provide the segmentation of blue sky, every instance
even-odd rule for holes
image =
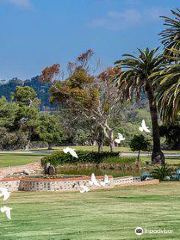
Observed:
[[[63,69],[68,61],[73,61],[75,57],[84,51],[90,48],[94,50],[97,56],[101,58],[102,67],[112,65],[114,61],[120,59],[122,54],[134,52],[138,46],[138,48],[148,47],[153,48],[160,45],[158,33],[163,29],[162,21],[157,17],[160,15],[169,15],[171,9],[180,8],[180,4],[179,0],[0,0],[0,79],[9,79],[13,77],[18,77],[22,79],[30,78],[39,74],[44,67],[51,65],[55,63],[60,63]]]

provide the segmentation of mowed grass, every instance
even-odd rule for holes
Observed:
[[[81,194],[77,192],[71,193],[49,192],[18,192],[14,193],[5,205],[13,208],[12,213],[12,221],[7,220],[6,216],[0,213],[0,239],[13,240],[104,240],[139,239],[179,239],[180,231],[179,225],[180,223],[180,182],[165,182],[158,185],[150,186],[122,188],[110,190],[105,190],[91,191],[85,194]],[[141,228],[151,230],[160,229],[173,230],[173,234],[149,234],[145,233],[140,236],[136,236],[135,231],[136,226]],[[1,201],[0,207],[4,205]]]
[[[16,166],[23,165],[35,162],[40,158],[46,155],[43,154],[33,153],[1,153],[0,154],[0,167]]]
[[[165,162],[170,165],[172,164],[176,165],[180,164],[180,157],[172,157],[166,156],[165,158]],[[142,156],[141,155],[140,160],[143,164],[144,163],[147,161],[149,161],[151,164],[151,156],[146,157]]]
[[[74,148],[77,150],[92,151],[97,151],[98,147],[96,146],[68,146]],[[129,148],[131,147],[120,146],[119,147],[115,147],[115,151],[120,152],[134,152]],[[180,150],[163,150],[164,154],[165,153],[180,154]],[[53,147],[53,150],[64,150],[62,149],[66,147],[67,146],[62,146],[58,147]],[[103,146],[103,151],[110,151],[110,147],[108,146]],[[37,149],[40,150],[46,150],[48,149],[42,148]],[[148,151],[141,151],[145,153]],[[36,149],[31,149],[34,150],[38,150]]]
[[[0,153],[0,167],[4,167],[15,166],[23,165],[35,162],[42,157],[47,155],[47,153]],[[180,157],[166,157],[166,163],[171,164],[180,164]],[[123,160],[123,163],[126,163],[126,159],[127,159],[127,163],[129,163],[129,159],[134,159],[137,157],[132,157],[124,156],[120,158]],[[140,157],[141,162],[143,162],[147,161],[151,162],[151,158],[150,156],[146,157],[142,157],[144,156]],[[122,161],[118,159],[117,160],[117,161],[113,159],[112,158],[112,162],[115,163],[115,162],[119,163]]]
[[[68,146],[71,147],[77,150],[92,151],[97,151],[98,149],[98,147],[96,146]],[[115,147],[115,151],[120,152],[132,152],[130,148],[129,147],[125,147],[121,146],[122,147]],[[53,147],[54,152],[55,151],[59,150],[61,151],[67,146],[60,146],[58,147]],[[103,151],[110,151],[110,147],[108,146],[103,146]],[[40,150],[46,150],[48,149],[42,148],[38,148],[39,151]],[[37,150],[37,149],[31,149],[33,150]]]

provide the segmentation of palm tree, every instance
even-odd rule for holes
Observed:
[[[142,92],[146,92],[148,98],[152,124],[153,142],[152,163],[164,163],[165,159],[164,160],[164,155],[161,150],[160,141],[159,127],[158,122],[158,115],[157,108],[155,100],[155,92],[157,85],[157,83],[153,85],[153,79],[149,77],[154,73],[156,73],[162,70],[164,66],[164,59],[162,55],[157,53],[158,49],[149,50],[147,47],[146,49],[142,51],[138,48],[138,56],[128,54],[122,55],[126,58],[118,61],[114,64],[119,64],[123,71],[117,78],[120,92],[122,96],[122,100],[133,99],[133,97],[136,97],[136,100],[139,99]]]
[[[162,16],[161,17],[164,21],[164,26],[166,26],[166,30],[165,28],[159,35],[161,36],[162,44],[164,45],[165,49],[165,55],[176,56],[177,56],[177,53],[173,52],[172,49],[180,49],[180,9],[176,9],[176,11],[172,10],[171,11],[173,18]],[[171,60],[173,60],[172,58]]]
[[[180,111],[180,64],[171,64],[164,69],[158,73],[154,74],[154,78],[156,76],[157,80],[159,84],[157,89],[157,93],[156,98],[158,108],[160,112],[160,115],[163,121],[164,122],[168,124],[171,123],[175,123],[178,118]],[[173,50],[173,52],[179,52],[178,54],[180,55],[180,51],[176,50],[176,51]]]
[[[164,24],[167,28],[160,33],[165,49],[165,57],[170,60],[171,64],[161,71],[152,77],[156,77],[159,84],[157,97],[156,97],[161,117],[165,123],[170,123],[170,122],[174,123],[177,119],[180,111],[180,9],[176,9],[176,11],[171,11],[174,17],[174,18],[165,17],[165,16],[161,17],[165,20]]]

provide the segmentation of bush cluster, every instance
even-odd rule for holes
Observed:
[[[166,176],[170,176],[172,174],[172,170],[167,164],[163,164],[165,165],[157,166],[155,168],[151,173],[153,177],[160,180],[161,182]]]
[[[118,157],[120,153],[116,152],[101,152],[101,153],[90,151],[76,151],[78,158],[76,158],[72,157],[69,153],[66,154],[62,151],[57,151],[49,155],[44,157],[41,161],[42,165],[43,165],[48,162],[49,162],[53,165],[56,165],[68,163],[96,163],[98,164],[102,162],[111,157]]]

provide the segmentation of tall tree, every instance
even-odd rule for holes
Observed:
[[[177,119],[179,118],[180,106],[180,10],[176,8],[176,11],[171,11],[174,18],[170,18],[163,15],[164,24],[167,28],[163,30],[160,34],[162,38],[162,42],[165,48],[165,56],[171,63],[166,68],[159,72],[154,74],[153,77],[155,77],[159,83],[157,91],[158,92],[157,97],[158,106],[163,121],[167,124],[176,124]]]
[[[34,131],[35,132],[37,130],[39,123],[38,114],[40,101],[36,96],[36,92],[31,87],[27,86],[25,87],[19,86],[16,88],[16,92],[12,95],[12,97],[15,101],[18,104],[19,108],[16,121],[18,122],[19,126],[19,128],[23,130],[25,132],[27,132],[28,137],[28,141],[25,149],[28,150],[30,146],[31,141],[31,137]]]
[[[172,56],[170,57],[176,56],[174,57],[178,56],[178,53],[171,50],[175,49],[180,50],[180,9],[176,9],[175,11],[173,10],[171,10],[172,16],[172,18],[165,16],[161,16],[161,17],[164,21],[164,26],[166,27],[160,34],[162,43],[164,46],[165,50],[164,52],[166,56]],[[172,57],[171,60],[172,61],[173,61]],[[174,60],[176,60],[175,58]]]
[[[171,149],[175,150],[180,149],[180,127],[178,122],[177,121],[176,125],[171,125],[169,124],[165,126],[165,125],[160,127],[160,134],[161,136],[166,138],[166,142],[171,148]]]
[[[118,67],[108,69],[97,77],[96,77],[91,73],[92,69],[91,60],[93,54],[92,50],[88,50],[77,58],[75,62],[68,64],[69,76],[65,81],[56,80],[54,81],[56,75],[58,75],[60,71],[57,70],[58,65],[54,65],[43,70],[41,77],[42,81],[46,81],[46,77],[48,82],[52,81],[52,86],[50,92],[52,96],[50,100],[53,102],[56,101],[61,103],[65,108],[73,110],[75,114],[81,115],[87,118],[87,119],[95,121],[97,127],[99,126],[102,130],[104,134],[109,140],[110,147],[111,151],[114,151],[114,141],[113,130],[108,123],[114,108],[118,101],[117,88],[115,84],[112,79],[115,75],[120,72],[120,68]],[[99,146],[99,151],[101,148]],[[48,71],[50,72],[48,75]]]
[[[177,120],[179,118],[180,108],[180,64],[172,64],[160,72],[153,75],[157,79],[158,83],[156,99],[158,108],[160,113],[160,115],[164,123],[169,123],[174,124]]]
[[[51,115],[47,113],[43,113],[45,114],[41,114],[39,118],[40,121],[38,129],[39,135],[41,140],[47,143],[48,143],[48,150],[51,150],[53,145],[61,142],[62,135],[62,131],[59,127],[58,123],[57,118],[55,115]]]
[[[155,92],[157,85],[153,85],[153,79],[149,77],[155,72],[161,71],[164,66],[164,60],[163,56],[157,53],[158,49],[149,50],[147,47],[144,51],[138,49],[138,55],[133,55],[127,54],[123,55],[125,58],[116,62],[123,70],[121,74],[117,76],[118,84],[119,84],[120,94],[123,100],[128,100],[126,99],[132,100],[134,97],[139,100],[141,92],[146,92],[148,97],[149,106],[151,118],[152,126],[153,143],[152,162],[155,163],[164,163],[165,159],[164,160],[164,155],[161,150],[160,139],[158,120],[158,115],[157,108],[155,100]]]

